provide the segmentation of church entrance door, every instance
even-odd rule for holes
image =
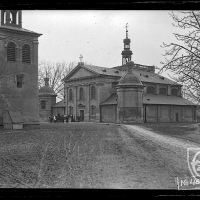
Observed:
[[[84,110],[80,110],[80,121],[84,121]]]

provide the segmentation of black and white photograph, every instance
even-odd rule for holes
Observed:
[[[56,189],[81,191],[86,190],[106,191],[115,190],[120,191],[141,190],[162,190],[187,191],[200,189],[200,35],[200,10],[183,10],[174,9],[161,10],[79,9],[60,10],[52,9],[7,9],[0,10],[0,189],[42,189],[49,190]]]

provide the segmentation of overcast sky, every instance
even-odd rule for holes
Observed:
[[[81,53],[83,56],[83,61],[99,66],[106,67],[114,67],[122,64],[122,58],[121,53],[123,49],[123,40],[126,35],[125,23],[128,23],[128,35],[131,40],[132,60],[133,61],[139,64],[161,66],[160,62],[164,59],[162,55],[164,50],[161,46],[163,42],[168,43],[175,41],[174,35],[172,34],[178,30],[172,26],[173,19],[168,14],[172,11],[162,10],[157,11],[149,10],[111,10],[57,10],[22,10],[22,27],[39,33],[44,34],[39,39],[39,59],[43,59],[47,61],[63,61],[70,62],[74,61],[79,62],[79,57]]]

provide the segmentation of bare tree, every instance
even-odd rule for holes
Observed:
[[[177,42],[168,44],[163,43],[163,48],[166,48],[164,56],[166,60],[160,63],[163,65],[160,71],[161,74],[163,70],[169,70],[175,75],[171,77],[177,82],[183,84],[183,89],[184,97],[194,101],[195,102],[200,102],[200,11],[177,11],[176,14],[173,12],[169,14],[175,22],[173,26],[184,30],[184,33],[174,33],[175,39],[176,37]]]
[[[62,100],[64,97],[64,84],[62,81],[62,80],[76,65],[76,63],[74,62],[66,63],[65,61],[61,62],[55,62],[57,63],[52,62],[48,62],[44,60],[40,60],[42,61],[39,61],[38,74],[38,80],[39,88],[43,86],[44,86],[44,78],[47,77],[49,78],[49,84],[58,96],[57,97]]]

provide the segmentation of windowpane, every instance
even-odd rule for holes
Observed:
[[[73,107],[70,107],[69,110],[69,115],[73,115]]]
[[[73,98],[72,89],[70,89],[69,92],[69,100],[72,100]]]
[[[41,102],[41,109],[46,109],[46,102],[47,101],[43,100]]]
[[[26,44],[25,44],[22,49],[22,62],[25,63],[31,63],[30,52],[30,46]]]
[[[95,99],[96,97],[96,90],[94,86],[92,86],[91,89],[91,99]]]
[[[94,107],[92,107],[91,111],[92,111],[91,115],[96,115],[96,108]]]
[[[83,88],[80,88],[80,98],[79,96],[80,100],[83,100],[84,97],[82,96],[84,95]]]
[[[17,86],[18,88],[22,88],[23,78],[23,76],[21,75],[17,75]]]
[[[13,42],[9,42],[7,46],[7,59],[8,61],[12,61],[15,62],[16,58],[16,53],[15,46],[16,46]]]

